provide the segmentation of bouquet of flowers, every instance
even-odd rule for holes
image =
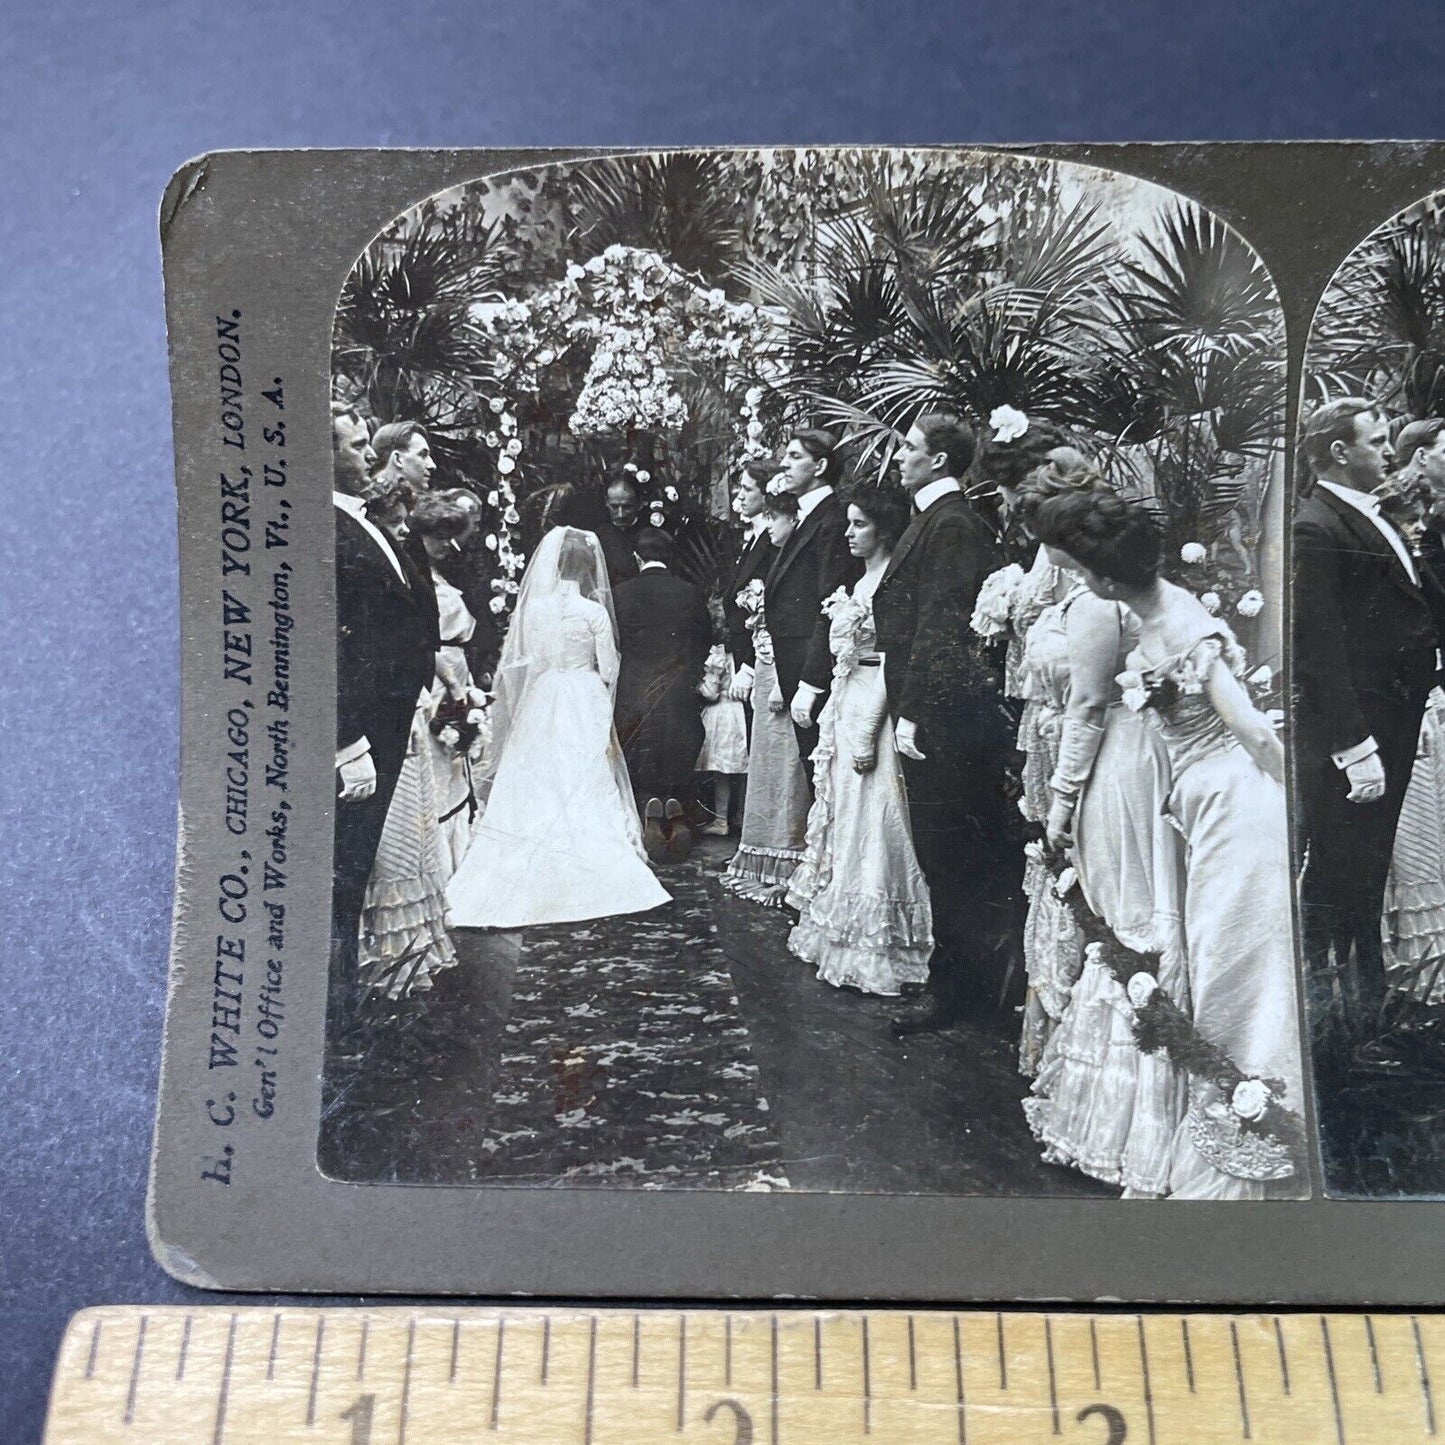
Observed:
[[[748,617],[747,625],[751,628],[755,627],[763,612],[765,593],[764,581],[755,577],[740,591],[735,596],[735,603]]]
[[[448,695],[437,706],[429,724],[431,732],[440,745],[456,756],[465,756],[474,761],[478,759],[488,739],[487,714],[485,707],[478,704],[474,697],[455,698]]]
[[[990,574],[980,587],[970,625],[973,631],[981,638],[991,641],[1008,634],[1014,597],[1026,574],[1018,563],[1011,563]]]

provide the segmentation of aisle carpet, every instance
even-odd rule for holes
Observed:
[[[698,864],[667,869],[663,882],[675,901],[649,913],[525,931],[517,964],[510,1013],[492,1076],[492,1107],[482,1138],[477,1177],[575,1185],[742,1188],[787,1187],[780,1167],[781,1151],[727,966],[716,940],[709,883]]]

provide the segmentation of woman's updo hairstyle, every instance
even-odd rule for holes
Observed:
[[[461,537],[477,515],[454,496],[434,493],[425,495],[417,502],[409,517],[409,524],[412,530],[422,535],[450,542]]]
[[[1092,573],[1127,587],[1143,587],[1152,584],[1159,576],[1162,551],[1161,531],[1153,513],[1140,502],[1128,501],[1105,489],[1072,489],[1041,500],[1032,510],[1029,525],[1037,540],[1062,551]]]
[[[842,491],[841,499],[845,505],[857,507],[875,528],[886,549],[891,551],[908,525],[912,511],[911,500],[900,486],[887,482],[855,482]]]
[[[797,441],[814,460],[826,462],[822,480],[828,485],[837,485],[843,474],[843,459],[839,439],[830,431],[820,428],[795,430],[789,439]]]
[[[786,491],[769,489],[764,492],[764,515],[779,516],[795,519],[799,516],[800,510],[798,497],[794,494]]]
[[[1027,473],[1016,487],[1014,513],[1020,525],[1036,536],[1032,521],[1033,515],[1040,504],[1054,497],[1104,489],[1106,485],[1095,463],[1076,447],[1063,445],[1050,450],[1045,460]]]

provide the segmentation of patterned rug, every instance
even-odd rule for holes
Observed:
[[[474,1176],[487,1181],[605,1187],[755,1189],[786,1188],[781,1150],[712,917],[720,888],[697,863],[667,870],[663,882],[675,901],[650,913],[530,930],[523,935],[508,1020],[492,1078],[492,1099]]]

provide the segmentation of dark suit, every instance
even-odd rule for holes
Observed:
[[[1397,821],[1410,776],[1427,695],[1435,676],[1437,633],[1427,598],[1369,517],[1319,485],[1298,505],[1294,525],[1293,661],[1295,761],[1302,848],[1309,850],[1300,894],[1306,955],[1314,969],[1325,968],[1333,944],[1337,964],[1345,964],[1354,944],[1362,1021],[1371,1018],[1385,998],[1380,922]],[[1348,802],[1349,780],[1332,758],[1373,736],[1387,780],[1383,798],[1368,802]]]
[[[429,574],[422,572],[400,544],[392,546],[406,577],[400,578],[377,542],[355,518],[336,507],[337,681],[337,753],[366,737],[376,773],[376,791],[365,801],[335,803],[332,973],[328,1018],[343,1023],[355,1002],[359,926],[364,897],[388,809],[402,765],[420,691],[433,680],[438,637],[437,599]]]
[[[629,530],[620,529],[608,519],[597,523],[593,529],[601,545],[607,566],[609,583],[615,593],[622,583],[638,576],[638,566],[634,551],[635,540],[643,523],[637,523]]]
[[[896,546],[873,600],[878,649],[884,656],[885,682],[893,718],[915,722],[922,762],[902,756],[915,850],[930,889],[936,947],[930,963],[929,987],[938,1008],[951,1014],[995,1006],[1019,918],[1021,887],[1017,829],[1011,825],[1003,790],[1013,740],[997,671],[971,634],[970,621],[980,585],[1000,561],[994,537],[958,491],[937,498],[911,521]]]
[[[862,574],[864,563],[849,552],[845,538],[846,512],[836,492],[824,498],[804,518],[774,557],[765,582],[765,607],[768,632],[772,640],[779,685],[786,703],[791,705],[797,685],[801,680],[820,690],[814,709],[815,726],[796,730],[801,756],[811,778],[811,755],[818,739],[816,723],[831,684],[832,660],[828,643],[829,624],[821,611],[822,602],[840,587],[851,588]]]
[[[753,633],[747,625],[750,615],[738,605],[736,598],[754,579],[765,582],[776,553],[768,534],[766,530],[745,542],[723,590],[722,602],[728,631],[729,649],[737,668],[754,665]]]
[[[690,802],[695,788],[696,762],[703,743],[702,700],[698,693],[711,643],[711,623],[702,592],[662,567],[651,567],[618,587],[614,600],[618,626],[621,663],[615,703],[616,726],[634,789],[644,802],[652,797]]]

